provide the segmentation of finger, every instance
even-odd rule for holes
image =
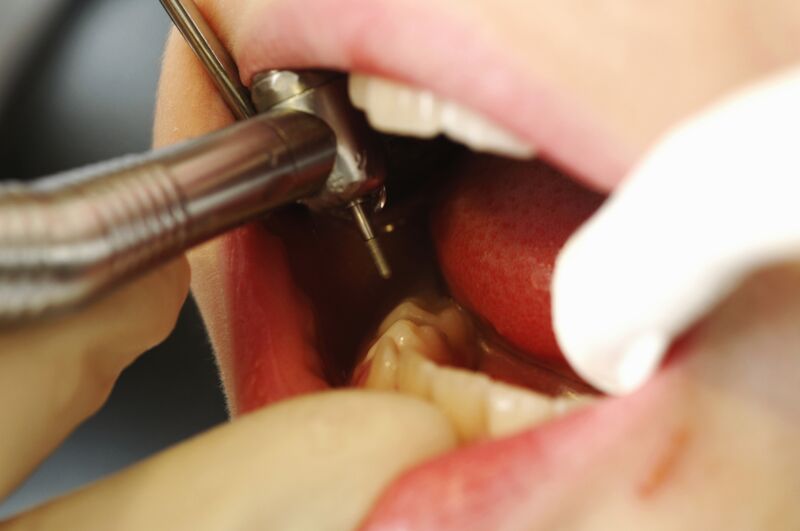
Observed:
[[[797,198],[800,194],[800,150],[796,149],[800,132],[800,106],[796,105],[800,86],[800,71],[795,71],[729,99],[677,129],[658,145],[589,223],[570,240],[557,261],[553,287],[554,326],[560,343],[573,367],[594,385],[614,394],[635,390],[653,373],[672,340],[738,284],[750,272],[766,264],[796,257],[800,252],[800,218],[797,214]]]
[[[201,531],[226,529],[339,530],[354,529],[384,486],[403,469],[452,448],[457,443],[454,431],[442,413],[422,401],[396,394],[361,391],[338,391],[306,396],[249,415],[170,450],[116,476],[11,521],[0,529],[123,530],[163,529]]]
[[[8,494],[81,422],[96,411],[105,400],[120,372],[141,353],[161,342],[171,331],[188,290],[189,271],[185,259],[181,259],[107,296],[80,312],[57,320],[0,335],[0,426],[4,427],[0,441],[0,498]]]

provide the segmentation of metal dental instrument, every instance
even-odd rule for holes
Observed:
[[[237,117],[251,116],[255,107],[263,113],[229,128],[182,145],[142,155],[127,157],[27,183],[0,183],[0,326],[16,325],[75,308],[169,260],[201,242],[260,217],[278,206],[300,201],[317,210],[351,209],[383,277],[390,273],[361,203],[380,196],[384,173],[363,117],[349,105],[344,75],[327,72],[272,71],[257,77],[251,101],[238,81],[235,66],[190,2],[171,2],[183,10],[169,12],[188,25],[184,30],[208,58],[208,67]]]
[[[367,195],[380,195],[383,177],[383,169],[376,159],[379,150],[372,144],[364,119],[349,103],[345,76],[337,73],[317,71],[289,71],[275,70],[256,75],[252,91],[252,103],[241,81],[235,63],[192,0],[160,0],[165,9],[194,52],[202,62],[232,112],[240,119],[252,116],[255,111],[266,112],[275,108],[287,108],[313,114],[321,118],[333,129],[337,139],[337,159],[326,187],[318,197],[311,197],[304,201],[313,209],[320,210],[345,208],[350,211],[380,275],[386,279],[391,278],[391,269],[379,244],[364,206]]]
[[[332,131],[323,121],[309,114],[289,111],[273,111],[192,142],[140,156],[132,156],[25,184],[6,184],[0,187],[0,324],[15,324],[81,305],[125,281],[163,263],[195,245],[260,216],[277,207],[313,194],[324,187],[336,158],[336,142]]]

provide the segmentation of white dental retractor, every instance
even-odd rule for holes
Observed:
[[[746,275],[767,264],[800,257],[800,71],[796,70],[729,97],[671,131],[638,165],[595,216],[570,239],[557,260],[553,284],[554,327],[560,344],[573,368],[590,383],[611,394],[626,394],[640,387],[655,371],[672,341],[735,287]]]

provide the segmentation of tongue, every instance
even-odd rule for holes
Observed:
[[[562,358],[552,328],[550,312],[550,284],[556,255],[573,231],[595,211],[602,201],[601,196],[583,189],[542,162],[519,162],[489,157],[468,158],[448,186],[433,216],[433,234],[441,269],[454,296],[463,304],[484,318],[505,339],[531,356],[561,362]]]

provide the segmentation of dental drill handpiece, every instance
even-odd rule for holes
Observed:
[[[160,0],[167,13],[201,62],[234,116],[241,120],[251,116],[256,112],[267,112],[274,109],[291,109],[318,116],[332,128],[337,140],[337,155],[333,170],[323,191],[302,201],[314,211],[341,212],[347,209],[355,221],[379,274],[386,279],[391,278],[391,270],[373,230],[368,212],[370,208],[380,210],[385,203],[384,170],[380,152],[362,114],[350,104],[347,92],[347,77],[340,73],[315,70],[270,70],[254,77],[251,94],[241,83],[238,70],[234,61],[192,0]]]
[[[307,113],[276,110],[191,142],[141,156],[131,156],[24,184],[3,184],[0,188],[0,325],[15,325],[82,305],[110,289],[173,258],[197,244],[261,216],[275,208],[318,193],[325,187],[336,157],[336,139],[331,129],[321,120]]]
[[[372,201],[382,207],[382,171],[363,116],[350,106],[346,91],[346,78],[341,74],[313,71],[296,72],[272,71],[256,77],[254,89],[255,107],[238,79],[235,64],[194,8],[195,17],[185,10],[192,2],[161,0],[167,6],[180,7],[183,18],[168,10],[185,35],[195,35],[189,42],[203,60],[235,116],[244,119],[254,115],[256,107],[266,113],[221,131],[183,145],[140,156],[129,157],[38,180],[32,184],[0,184],[0,326],[14,326],[81,306],[113,288],[173,258],[197,244],[261,216],[281,205],[301,201],[314,210],[335,211],[348,208],[355,218],[381,275],[387,279],[391,273],[378,245],[362,204]]]

